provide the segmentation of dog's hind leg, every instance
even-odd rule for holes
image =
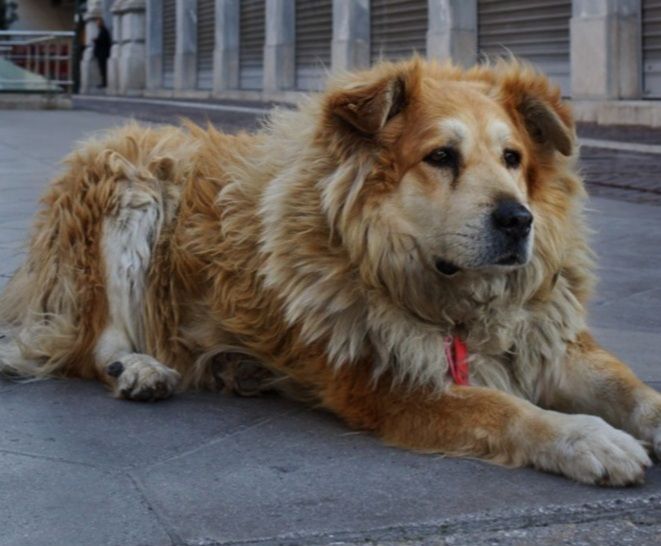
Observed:
[[[169,397],[174,391],[180,379],[180,374],[144,352],[147,348],[144,322],[145,290],[153,246],[158,238],[162,222],[162,208],[157,195],[145,189],[128,188],[123,189],[121,203],[116,215],[104,219],[102,253],[105,267],[106,289],[109,316],[106,327],[99,338],[95,348],[95,361],[100,375],[113,389],[116,396],[136,400],[155,400]]]

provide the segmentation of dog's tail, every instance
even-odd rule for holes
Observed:
[[[99,328],[94,321],[87,319],[87,315],[102,315],[104,311],[98,301],[106,302],[98,295],[104,290],[99,277],[99,243],[101,235],[100,208],[94,200],[99,200],[99,193],[108,194],[113,181],[106,175],[103,148],[93,140],[69,156],[66,161],[67,168],[53,180],[41,200],[41,206],[34,223],[24,264],[16,271],[0,296],[0,344],[0,374],[22,378],[43,378],[55,375],[77,375],[91,378],[88,362],[84,355]]]
[[[71,355],[71,347],[75,345],[76,333],[72,323],[65,315],[49,313],[38,310],[38,301],[44,297],[44,286],[39,284],[30,271],[29,264],[24,264],[14,275],[0,296],[0,376],[18,379],[42,379],[59,373]]]

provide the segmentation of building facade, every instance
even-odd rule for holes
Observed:
[[[17,3],[17,11],[18,19],[11,25],[10,30],[15,31],[35,31],[58,30],[67,31],[71,30],[75,13],[75,0],[61,0],[57,3],[40,0],[19,0]]]
[[[298,93],[319,90],[329,72],[365,67],[381,59],[405,58],[414,52],[431,58],[449,59],[465,66],[512,53],[535,64],[559,84],[565,96],[572,98],[578,118],[600,121],[661,125],[661,111],[657,99],[661,98],[661,1],[653,0],[443,0],[92,0],[88,1],[88,41],[93,39],[95,30],[93,19],[103,13],[112,13],[113,49],[110,64],[110,94],[293,101]],[[83,90],[92,88],[96,75],[89,55],[82,60]]]

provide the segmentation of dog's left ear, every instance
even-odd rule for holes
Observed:
[[[387,122],[403,110],[406,103],[406,84],[404,78],[400,76],[391,76],[372,83],[364,84],[360,83],[348,88],[342,89],[337,91],[329,97],[328,102],[329,113],[346,123],[352,128],[365,135],[374,135],[385,126]]]
[[[573,149],[573,142],[571,129],[566,126],[550,104],[545,103],[543,99],[525,95],[517,106],[517,110],[521,114],[527,130],[533,141],[541,147],[549,146],[557,150],[562,154],[566,156],[571,156]]]
[[[497,64],[496,68],[502,93],[507,106],[514,110],[516,114],[521,120],[527,132],[538,151],[542,153],[556,150],[568,157],[574,152],[575,133],[574,124],[570,108],[562,101],[560,90],[549,82],[548,78],[530,69],[516,63],[510,66]]]

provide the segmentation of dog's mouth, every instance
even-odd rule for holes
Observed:
[[[475,268],[476,269],[488,268],[490,266],[514,267],[524,265],[527,261],[524,253],[518,252],[513,252],[503,255],[494,261]],[[434,263],[437,271],[445,276],[453,276],[462,270],[462,268],[454,263],[444,259],[436,258]]]
[[[529,254],[524,245],[517,245],[516,248],[509,250],[497,258],[493,263],[495,266],[513,267],[525,265],[528,262]]]
[[[523,258],[517,253],[512,253],[500,258],[496,261],[496,265],[505,266],[510,266],[519,265],[523,263]]]

